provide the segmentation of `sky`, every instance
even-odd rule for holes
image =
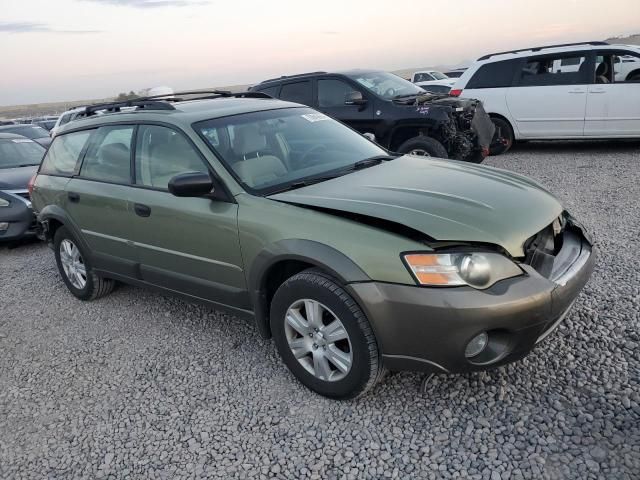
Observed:
[[[438,65],[457,66],[485,53],[528,46],[569,41],[593,40],[640,32],[640,0],[351,0],[225,0],[0,0],[0,105],[8,105],[111,97],[121,92],[163,85],[182,89],[253,83],[270,77],[309,71],[351,68],[378,68],[390,70]]]

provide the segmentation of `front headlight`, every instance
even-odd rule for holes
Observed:
[[[404,255],[405,263],[419,284],[431,286],[456,286],[467,285],[479,289],[484,289],[489,287],[501,280],[521,275],[523,271],[513,262],[504,256],[497,253],[487,252],[479,252],[459,253],[413,253]]]
[[[7,200],[3,198],[0,198],[0,208],[3,207],[8,207],[10,204],[11,203]]]

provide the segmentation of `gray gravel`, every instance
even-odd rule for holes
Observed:
[[[567,207],[591,229],[600,246],[599,267],[566,321],[546,343],[522,362],[487,373],[434,377],[421,389],[423,376],[412,373],[395,374],[365,398],[350,402],[336,402],[314,395],[298,384],[281,363],[271,342],[261,340],[252,326],[150,291],[124,286],[100,302],[82,303],[68,294],[56,271],[52,253],[42,244],[27,244],[11,250],[0,248],[0,478],[349,478],[485,479],[576,478],[640,479],[640,241],[640,144],[529,144],[486,163],[534,176],[562,198]]]

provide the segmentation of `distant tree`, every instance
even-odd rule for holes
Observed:
[[[114,99],[117,101],[122,101],[131,100],[137,98],[138,96],[134,91],[130,91],[129,93],[122,92]]]

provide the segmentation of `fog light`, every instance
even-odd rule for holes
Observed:
[[[467,345],[465,351],[465,357],[470,358],[474,357],[481,353],[488,344],[488,336],[486,332],[482,332],[472,339]]]
[[[2,232],[7,230],[9,226],[9,223],[7,222],[0,222],[0,231]]]

